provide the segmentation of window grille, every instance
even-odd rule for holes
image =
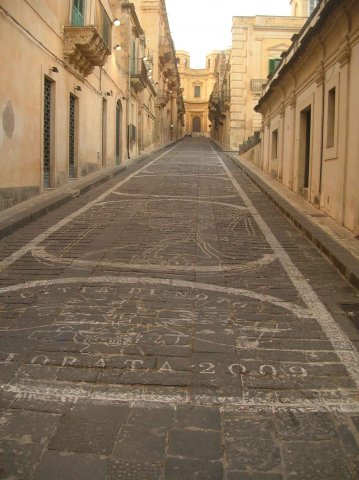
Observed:
[[[45,77],[44,84],[44,107],[43,144],[43,184],[45,188],[50,188],[50,174],[51,152],[51,84],[52,82]]]
[[[75,175],[75,117],[76,99],[74,95],[70,94],[69,111],[69,177],[74,179]]]
[[[120,156],[120,130],[121,126],[120,122],[121,108],[119,101],[118,101],[116,105],[116,109],[115,126],[116,130],[115,143],[115,148],[116,164],[119,164]]]

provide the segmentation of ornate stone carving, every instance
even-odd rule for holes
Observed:
[[[159,90],[157,94],[156,101],[155,99],[156,106],[163,108],[166,106],[169,101],[170,98],[169,93],[163,90]]]
[[[94,26],[77,27],[71,26],[64,26],[64,56],[67,61],[76,68],[79,72],[85,76],[90,75],[94,69],[95,66],[102,66],[106,63],[107,57],[111,54],[110,50],[97,30]]]

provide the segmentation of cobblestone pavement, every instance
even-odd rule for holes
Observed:
[[[0,274],[1,356],[0,479],[62,480],[220,480],[342,480],[359,478],[359,427],[358,296],[316,250],[230,161],[224,161],[205,138],[186,139],[149,162],[142,164],[0,241]]]

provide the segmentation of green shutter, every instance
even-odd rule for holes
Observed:
[[[83,26],[84,24],[84,0],[73,0],[72,17],[72,25],[75,26]]]
[[[271,76],[274,72],[281,61],[281,59],[269,59],[269,75]]]

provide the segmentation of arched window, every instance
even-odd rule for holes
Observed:
[[[201,118],[197,116],[195,117],[193,117],[192,124],[192,131],[195,132],[201,132]]]

